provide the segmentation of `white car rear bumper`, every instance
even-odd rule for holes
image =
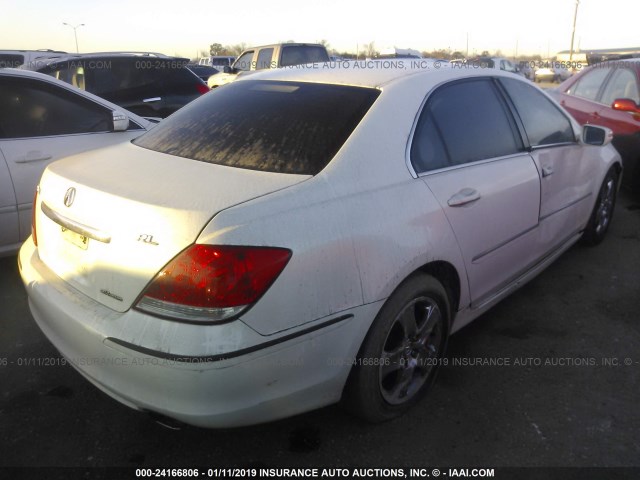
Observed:
[[[258,334],[239,320],[223,325],[189,325],[151,317],[134,310],[118,313],[100,304],[69,286],[42,263],[33,242],[29,238],[20,251],[19,260],[21,275],[27,290],[31,312],[42,331],[66,359],[88,379],[106,393],[128,406],[161,414],[194,425],[210,427],[230,427],[266,422],[321,407],[338,401],[350,369],[350,358],[355,357],[364,336],[382,302],[377,302],[331,316],[290,332],[266,337]],[[180,329],[192,331],[193,349],[186,351]],[[181,351],[172,352],[170,340],[180,337]],[[154,330],[159,322],[165,335],[144,333]],[[235,343],[236,349],[221,352],[219,347]]]

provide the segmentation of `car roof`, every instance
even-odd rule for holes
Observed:
[[[453,66],[448,63],[423,59],[415,59],[419,63],[419,67],[412,67],[412,62],[407,59],[389,59],[382,61],[367,60],[353,61],[325,62],[266,70],[253,74],[238,77],[238,81],[259,80],[270,80],[324,83],[376,88],[400,82],[410,77],[421,76],[428,82],[439,83],[453,79],[480,76],[504,76],[521,80],[522,77],[511,73],[489,68],[477,68],[461,66]]]
[[[92,53],[72,54],[65,54],[39,59],[39,69],[42,65],[46,65],[73,60],[85,60],[111,58],[135,58],[146,57],[162,59],[177,60],[188,62],[189,59],[180,57],[174,57],[159,53],[151,52],[90,52]]]
[[[252,50],[272,47],[293,46],[310,46],[323,47],[323,44],[313,43],[302,43],[286,42],[284,43],[280,43],[248,47],[244,50],[245,52]]]

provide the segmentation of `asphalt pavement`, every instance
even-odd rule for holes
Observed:
[[[640,467],[640,232],[640,201],[621,195],[608,237],[599,247],[574,246],[542,274],[450,339],[449,365],[443,368],[433,392],[406,416],[381,425],[366,425],[333,406],[269,424],[231,430],[211,430],[189,427],[174,431],[158,424],[145,415],[117,403],[83,379],[71,366],[60,365],[58,353],[36,326],[30,314],[14,256],[0,261],[0,467],[16,466],[135,467],[157,466],[264,467],[329,467],[334,468],[407,466],[479,467]]]

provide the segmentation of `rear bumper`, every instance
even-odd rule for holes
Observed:
[[[96,302],[69,286],[40,261],[35,247],[29,239],[20,250],[19,260],[21,275],[27,290],[31,312],[39,327],[58,350],[77,370],[96,386],[117,400],[133,408],[155,412],[194,425],[209,427],[230,427],[266,422],[324,406],[338,401],[350,369],[347,359],[355,356],[362,340],[380,305],[366,305],[317,322],[297,332],[287,332],[277,338],[263,337],[240,321],[217,326],[188,325],[150,317],[136,311],[116,312]]]

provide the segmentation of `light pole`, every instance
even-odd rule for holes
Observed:
[[[77,29],[80,27],[84,26],[85,24],[72,25],[65,22],[62,24],[70,27],[74,30],[74,34],[76,46],[76,50],[78,54],[79,52],[77,36]]]
[[[573,57],[573,52],[574,40],[576,25],[578,9],[579,4],[579,0],[576,0],[575,10],[574,14],[573,27],[571,39],[570,54],[569,61],[571,64]]]

